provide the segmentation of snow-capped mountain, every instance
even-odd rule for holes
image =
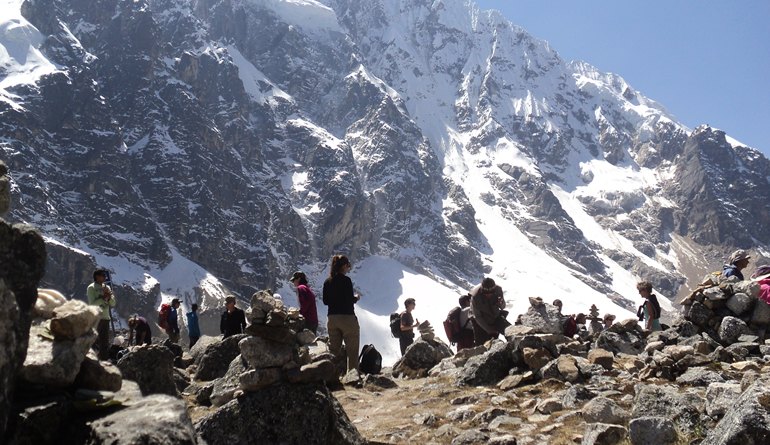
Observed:
[[[581,62],[565,62],[547,42],[534,38],[495,11],[484,11],[466,0],[25,0],[5,0],[0,7],[0,151],[12,174],[13,210],[6,218],[35,224],[47,238],[49,257],[45,284],[81,298],[95,264],[111,268],[119,291],[119,315],[152,314],[161,299],[179,296],[185,306],[197,301],[212,323],[228,292],[246,301],[255,289],[276,288],[289,303],[295,302],[286,279],[295,268],[307,271],[318,296],[332,254],[347,253],[356,265],[351,275],[362,296],[359,311],[365,343],[375,343],[391,361],[397,353],[396,341],[387,341],[387,317],[408,296],[417,298],[416,318],[430,320],[437,329],[458,296],[488,274],[503,286],[512,313],[524,311],[529,296],[564,300],[566,312],[585,312],[594,303],[603,311],[629,316],[639,302],[634,283],[640,279],[652,280],[657,292],[670,298],[691,288],[706,271],[717,270],[733,248],[751,248],[756,262],[770,259],[769,162],[762,154],[709,127],[685,128],[661,105],[641,94],[619,77]]]

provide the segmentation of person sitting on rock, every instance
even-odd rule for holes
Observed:
[[[416,302],[414,298],[407,298],[404,303],[406,310],[400,314],[401,334],[399,338],[400,349],[403,357],[407,348],[413,343],[415,334],[414,333],[413,328],[419,326],[419,322],[414,319],[411,313],[416,306]]]
[[[146,319],[137,315],[135,315],[128,320],[129,334],[128,346],[134,345],[134,332],[136,332],[136,345],[140,346],[144,344],[148,345],[152,343],[150,326]]]
[[[482,345],[491,339],[497,338],[500,333],[504,333],[506,327],[511,325],[506,319],[507,311],[502,310],[505,306],[502,288],[496,284],[492,278],[487,277],[483,279],[481,284],[477,286],[470,292],[471,298],[471,322],[473,327],[475,347]]]
[[[744,250],[739,249],[731,254],[728,260],[728,264],[723,266],[722,276],[724,277],[737,276],[742,281],[745,279],[741,271],[746,268],[750,261],[749,253]]]
[[[308,287],[308,281],[304,272],[297,271],[292,274],[289,280],[296,287],[299,304],[300,306],[299,311],[305,320],[305,328],[316,334],[318,326],[318,319],[315,293]]]
[[[653,287],[651,283],[647,281],[643,281],[637,284],[637,288],[639,293],[646,301],[641,305],[637,314],[640,318],[645,320],[645,329],[649,331],[658,331],[663,330],[659,320],[661,313],[661,309],[658,301],[656,295],[652,293]]]
[[[607,313],[604,317],[603,320],[604,325],[604,329],[606,329],[612,326],[616,317],[615,315]]]
[[[220,330],[224,338],[243,333],[246,326],[245,314],[244,311],[236,307],[236,299],[233,295],[226,296],[225,303],[226,311],[222,314],[220,324]]]
[[[107,360],[109,357],[109,332],[111,316],[110,313],[110,308],[116,305],[114,294],[108,285],[104,284],[107,277],[106,269],[100,268],[93,271],[93,283],[88,286],[87,291],[87,299],[89,304],[97,306],[101,308],[101,313],[97,329],[97,333],[98,337],[97,342],[99,348],[98,357],[99,360]]]
[[[188,333],[190,345],[189,346],[191,350],[195,344],[199,339],[201,334],[200,332],[198,316],[197,314],[198,306],[197,304],[191,304],[191,310],[186,314]]]

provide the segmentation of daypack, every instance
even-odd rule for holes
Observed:
[[[390,314],[390,327],[391,333],[394,338],[401,338],[401,314],[395,312]]]
[[[567,320],[565,324],[564,331],[564,335],[568,337],[571,337],[575,335],[578,331],[577,324],[574,317],[570,316]]]
[[[362,374],[379,374],[382,368],[382,357],[381,355],[372,344],[367,344],[362,349],[359,358],[359,368]]]
[[[171,328],[168,318],[172,309],[170,305],[166,304],[162,304],[160,310],[158,314],[158,326],[162,329],[166,330]]]
[[[446,319],[443,323],[446,335],[451,344],[453,345],[458,341],[459,335],[461,331],[460,322],[460,316],[462,308],[458,306],[451,310],[448,314]]]

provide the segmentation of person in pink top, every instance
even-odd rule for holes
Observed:
[[[770,266],[762,266],[755,271],[751,278],[753,280],[760,284],[760,291],[757,297],[763,300],[770,305]]]
[[[315,334],[317,333],[318,319],[316,304],[316,298],[312,290],[307,286],[308,282],[305,274],[300,271],[295,271],[292,275],[289,280],[296,287],[300,306],[299,310],[301,315],[305,318],[305,327],[310,330]]]

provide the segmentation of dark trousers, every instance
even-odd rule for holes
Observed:
[[[190,344],[189,346],[191,350],[192,348],[195,344],[196,344],[199,339],[199,336],[189,336]]]
[[[501,315],[495,319],[494,325],[498,332],[494,334],[490,334],[486,331],[477,323],[475,319],[470,320],[472,321],[475,347],[482,345],[491,339],[494,339],[498,337],[499,333],[504,333],[506,327],[510,326],[510,323]]]
[[[110,320],[100,319],[97,328],[98,339],[97,341],[99,350],[98,353],[98,360],[109,360],[109,338]]]
[[[403,336],[399,337],[399,342],[402,356],[404,355],[406,350],[414,341],[414,336],[412,335],[413,336],[404,335],[404,333],[402,330],[402,335]]]

